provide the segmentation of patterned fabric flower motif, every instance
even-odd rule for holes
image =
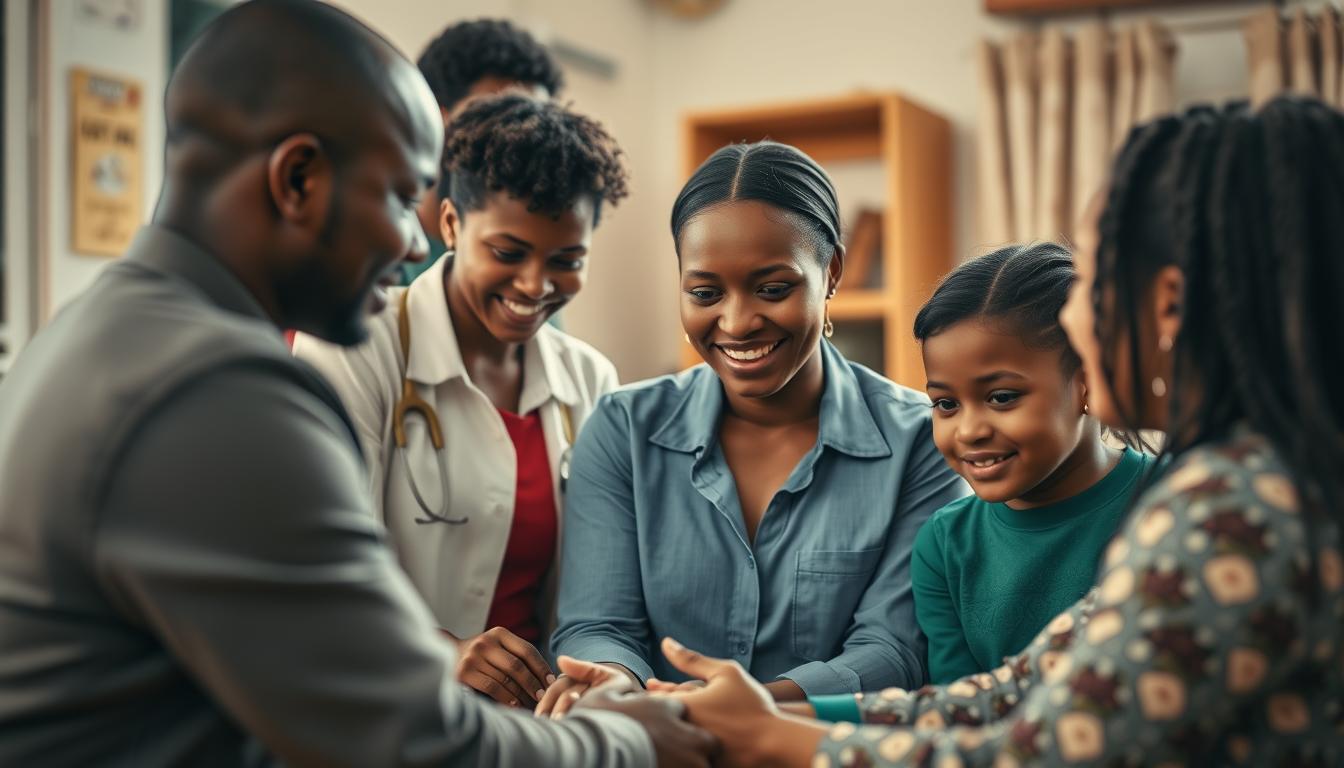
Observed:
[[[1106,568],[1114,567],[1127,558],[1130,552],[1130,547],[1124,536],[1117,536],[1110,543],[1105,552],[1103,563]]]
[[[979,689],[970,679],[964,679],[952,683],[946,686],[945,691],[946,695],[953,697],[966,698],[972,698],[979,693]]]
[[[1068,762],[1079,762],[1097,759],[1102,754],[1105,745],[1104,730],[1101,720],[1094,715],[1082,712],[1070,712],[1060,717],[1056,724],[1056,739],[1061,756]]]
[[[1145,672],[1139,676],[1136,686],[1141,709],[1145,718],[1151,721],[1166,721],[1176,719],[1186,711],[1186,687],[1182,680],[1174,674],[1163,672]]]
[[[1215,601],[1223,605],[1243,604],[1255,598],[1259,593],[1259,579],[1255,568],[1251,561],[1242,555],[1222,555],[1206,561],[1203,570],[1204,582]]]
[[[895,762],[901,759],[908,753],[915,742],[915,738],[913,734],[907,731],[898,731],[878,743],[878,753],[884,760]]]
[[[1118,697],[1119,684],[1115,675],[1102,674],[1092,667],[1084,667],[1074,676],[1070,684],[1070,689],[1074,695],[1075,704],[1081,709],[1086,709],[1104,714],[1112,712],[1119,708]]]
[[[1262,557],[1268,550],[1265,538],[1266,526],[1252,524],[1241,510],[1224,510],[1215,513],[1200,525],[1201,529],[1207,533],[1214,542],[1216,551],[1223,553],[1238,553],[1253,557]]]
[[[1212,476],[1212,470],[1206,461],[1196,458],[1191,458],[1182,466],[1174,470],[1165,479],[1164,484],[1171,492],[1178,492],[1193,488],[1207,481]]]
[[[1096,614],[1089,622],[1086,629],[1086,637],[1088,642],[1095,646],[1101,645],[1112,638],[1117,636],[1124,629],[1124,619],[1116,609],[1109,609]]]
[[[935,708],[925,712],[917,718],[914,724],[915,729],[936,730],[941,730],[946,728],[947,722],[942,713]]]
[[[1151,548],[1159,542],[1174,528],[1175,518],[1169,510],[1164,508],[1156,508],[1147,511],[1138,521],[1135,527],[1135,539],[1142,547]]]
[[[1257,688],[1264,681],[1268,668],[1268,661],[1265,655],[1258,650],[1246,648],[1234,648],[1227,654],[1226,669],[1226,685],[1232,694],[1244,694]]]
[[[1189,598],[1185,593],[1184,584],[1186,580],[1186,573],[1179,567],[1164,571],[1154,567],[1144,569],[1140,579],[1140,593],[1146,607],[1156,607],[1175,608],[1189,603]]]
[[[1134,590],[1135,578],[1133,570],[1126,566],[1122,566],[1111,571],[1103,580],[1099,588],[1098,594],[1102,604],[1110,606],[1122,603],[1132,595]]]
[[[1272,729],[1283,734],[1291,734],[1300,733],[1308,729],[1310,725],[1310,712],[1304,700],[1298,694],[1281,693],[1270,697],[1267,706],[1268,721]]]
[[[1292,482],[1284,475],[1264,473],[1256,476],[1252,483],[1252,488],[1258,496],[1279,509],[1289,512],[1295,512],[1299,510],[1299,501],[1296,489]]]
[[[1071,657],[1063,652],[1050,651],[1040,655],[1039,662],[1042,677],[1045,682],[1052,683],[1064,679],[1072,668]]]
[[[1045,632],[1049,639],[1048,644],[1051,649],[1058,649],[1067,647],[1073,639],[1076,623],[1074,617],[1067,611],[1055,617],[1045,628]]]
[[[1202,676],[1210,652],[1198,642],[1195,632],[1191,627],[1167,626],[1153,629],[1144,635],[1153,647],[1156,666],[1175,673],[1188,680]]]

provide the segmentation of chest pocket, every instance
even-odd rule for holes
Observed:
[[[845,633],[851,624],[856,607],[882,554],[882,548],[854,551],[816,551],[798,552],[793,605],[793,642],[795,654],[810,661],[826,661],[838,653]]]

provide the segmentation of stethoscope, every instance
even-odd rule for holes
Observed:
[[[440,423],[435,408],[416,393],[414,386],[404,372],[402,378],[402,392],[393,409],[393,433],[395,445],[412,493],[424,516],[415,518],[416,523],[445,523],[451,525],[461,525],[469,522],[469,516],[449,517],[448,508],[450,498],[446,454]],[[441,501],[437,511],[429,507],[420,491],[406,455],[407,441],[405,426],[407,414],[412,411],[420,413],[428,428],[431,443],[436,452],[441,488]],[[565,492],[570,471],[570,460],[574,438],[572,416],[569,405],[561,403],[561,416],[566,445],[558,464],[559,486],[562,497]],[[409,290],[404,290],[399,297],[398,331],[402,358],[409,370],[410,338],[410,323],[407,306]]]

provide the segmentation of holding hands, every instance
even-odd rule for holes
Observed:
[[[652,741],[657,755],[657,764],[663,768],[689,766],[708,768],[718,748],[716,740],[706,731],[686,721],[684,705],[674,699],[664,697],[656,698],[644,695],[638,684],[622,670],[603,665],[580,661],[561,656],[558,663],[564,675],[561,680],[569,680],[583,686],[589,692],[579,701],[580,695],[571,689],[563,698],[566,708],[607,710],[620,713],[640,723]]]
[[[657,696],[673,699],[685,706],[688,720],[717,737],[721,750],[719,764],[731,766],[807,766],[826,732],[825,726],[816,721],[782,712],[769,691],[746,672],[736,661],[710,658],[686,648],[671,638],[665,638],[662,645],[663,654],[678,670],[698,680],[678,685],[660,682],[649,687]]]

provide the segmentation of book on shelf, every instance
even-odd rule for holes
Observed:
[[[846,243],[846,254],[845,273],[841,283],[855,289],[869,289],[881,287],[881,261],[883,213],[876,209],[864,208],[859,211],[850,230]]]

